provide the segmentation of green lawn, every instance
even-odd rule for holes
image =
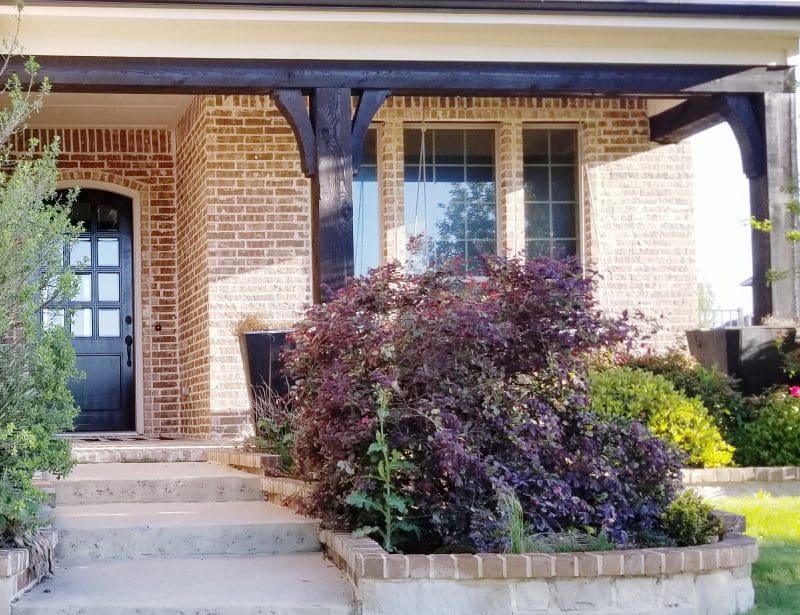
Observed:
[[[724,498],[713,501],[713,507],[745,515],[747,520],[747,533],[759,540],[760,556],[758,561],[753,567],[753,578],[756,594],[756,608],[750,613],[759,615],[788,614],[797,615],[800,611],[800,497],[775,497],[760,494],[755,496]]]

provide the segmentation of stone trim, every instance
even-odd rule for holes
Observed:
[[[55,561],[55,550],[58,539],[56,530],[48,528],[39,531],[38,536],[46,547],[46,557],[32,554],[29,549],[23,548],[0,549],[0,615],[9,615],[11,602],[22,593],[42,579],[50,569],[50,562]]]
[[[682,548],[661,548],[592,553],[516,554],[474,554],[399,555],[387,553],[375,540],[367,538],[354,538],[348,533],[321,530],[320,539],[333,561],[357,583],[363,579],[397,580],[404,579],[470,580],[483,579],[532,579],[657,576],[741,568],[752,564],[758,558],[758,545],[755,539],[742,535],[730,536],[715,544]]]
[[[724,468],[686,469],[682,470],[684,485],[699,485],[711,483],[738,483],[754,481],[773,482],[800,481],[800,467],[794,466],[786,466],[782,467],[758,467]]]
[[[207,457],[208,462],[225,465],[259,474],[268,474],[273,473],[278,470],[280,463],[280,458],[278,455],[232,450],[214,450],[208,452]]]

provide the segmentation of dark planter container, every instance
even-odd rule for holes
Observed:
[[[782,368],[782,360],[775,341],[781,337],[785,339],[785,348],[795,348],[796,329],[791,327],[749,326],[747,327],[724,327],[706,330],[691,330],[686,332],[690,353],[706,368],[715,368],[739,380],[742,392],[748,395],[758,394],[775,385],[788,384],[789,380]]]
[[[239,339],[249,396],[252,404],[254,392],[261,391],[268,389],[279,396],[285,394],[289,387],[289,379],[281,373],[283,365],[280,359],[280,351],[287,343],[287,335],[290,331],[258,331],[244,333],[240,335]]]

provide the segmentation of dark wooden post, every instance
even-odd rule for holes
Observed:
[[[335,293],[344,286],[348,278],[354,275],[353,203],[352,198],[353,177],[360,163],[365,138],[371,119],[389,95],[389,90],[364,90],[360,92],[356,112],[352,113],[352,92],[350,88],[334,88],[320,87],[310,91],[308,109],[304,93],[299,89],[277,89],[273,93],[276,104],[288,121],[297,139],[304,173],[312,178],[312,246],[313,270],[312,292],[315,303],[324,299],[323,286]]]
[[[310,98],[310,114],[314,126],[315,138],[317,171],[312,177],[312,192],[316,204],[316,261],[314,286],[318,293],[323,286],[334,292],[344,286],[347,279],[354,275],[353,204],[352,200],[353,166],[351,135],[351,90],[347,88],[317,88]],[[316,296],[315,301],[323,297]]]
[[[758,120],[764,148],[764,165],[760,173],[749,174],[751,214],[759,219],[770,218],[774,230],[768,234],[757,230],[752,233],[754,322],[758,323],[765,316],[770,314],[778,318],[798,318],[798,290],[796,276],[792,273],[797,265],[797,256],[793,245],[785,239],[785,233],[792,225],[791,215],[787,209],[787,204],[792,197],[791,192],[797,181],[797,168],[794,93],[767,93],[754,98],[755,116]],[[767,275],[769,271],[791,271],[785,277],[768,282]]]

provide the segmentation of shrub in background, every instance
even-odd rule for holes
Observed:
[[[390,264],[350,283],[331,302],[310,308],[291,337],[295,347],[284,352],[289,375],[297,382],[292,392],[298,412],[297,459],[301,472],[319,480],[306,508],[332,526],[381,528],[383,516],[347,501],[353,493],[364,493],[377,503],[383,497],[374,446],[378,422],[374,385],[392,391],[381,426],[385,445],[402,463],[392,475],[392,492],[405,501],[403,518],[419,530],[419,541],[409,535],[401,549],[430,551],[440,548],[506,549],[499,494],[516,493],[532,531],[553,533],[589,526],[620,543],[657,525],[663,510],[674,495],[679,476],[677,455],[640,425],[626,420],[598,420],[588,409],[586,355],[593,350],[626,342],[631,332],[627,322],[603,318],[592,297],[593,284],[577,263],[538,259],[522,262],[489,258],[482,278],[464,280],[457,265],[414,275]]]
[[[663,355],[651,354],[626,357],[623,363],[627,366],[646,370],[652,373],[662,376],[671,382],[676,389],[689,397],[698,397],[715,421],[725,438],[729,440],[749,416],[748,402],[735,388],[735,380],[717,370],[709,370],[679,349],[672,349]]]
[[[13,75],[6,85],[7,107],[0,111],[0,159],[3,170],[0,174],[0,543],[24,544],[27,533],[38,524],[39,503],[45,498],[32,482],[33,473],[41,470],[63,475],[72,465],[68,441],[53,438],[55,433],[71,429],[76,410],[66,383],[75,375],[73,349],[63,328],[45,329],[40,321],[40,310],[49,304],[57,304],[69,298],[74,289],[74,278],[64,263],[64,249],[78,231],[70,224],[68,203],[55,203],[56,193],[58,141],[44,147],[32,141],[27,150],[20,153],[12,149],[10,142],[42,100]],[[32,81],[38,68],[33,61],[27,63],[28,78]]]
[[[691,490],[686,490],[677,497],[669,506],[663,514],[663,525],[666,533],[679,547],[707,544],[722,535],[724,528],[723,521],[712,514],[712,506]]]
[[[591,384],[592,408],[601,416],[616,416],[641,421],[646,424],[653,434],[672,444],[686,455],[687,465],[703,467],[716,467],[730,465],[734,448],[724,441],[714,421],[698,398],[689,398],[677,391],[667,379],[644,370],[618,367],[592,373]]]
[[[768,394],[754,402],[755,407],[753,420],[745,424],[736,436],[737,449],[736,461],[743,466],[800,465],[800,398],[792,396],[788,389],[781,389]]]

